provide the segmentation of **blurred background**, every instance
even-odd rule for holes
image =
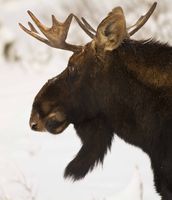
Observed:
[[[30,130],[28,123],[32,104],[34,97],[42,86],[46,81],[64,70],[71,53],[51,48],[35,40],[27,35],[19,29],[18,22],[26,25],[29,18],[26,11],[29,9],[35,13],[41,21],[49,26],[51,25],[51,14],[54,14],[59,20],[64,21],[71,12],[80,17],[83,16],[96,28],[103,18],[116,6],[122,6],[125,14],[128,27],[133,24],[141,15],[145,14],[154,1],[150,0],[101,0],[103,1],[95,0],[90,1],[84,0],[0,0],[0,200],[53,200],[57,199],[62,200],[105,200],[159,200],[160,198],[154,189],[152,172],[148,156],[139,149],[127,144],[116,136],[114,140],[112,149],[105,158],[104,165],[98,167],[83,180],[75,183],[63,179],[63,172],[67,164],[74,156],[78,151],[80,147],[80,143],[71,124],[62,135],[55,136],[45,133],[39,134]],[[155,12],[143,28],[138,33],[133,36],[134,39],[143,39],[154,38],[165,43],[172,43],[172,34],[171,30],[172,24],[172,5],[169,0],[158,1],[158,5]],[[68,39],[73,44],[84,44],[91,41],[73,20]]]

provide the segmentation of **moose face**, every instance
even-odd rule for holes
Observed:
[[[65,107],[63,106],[66,100],[70,98],[69,95],[69,88],[65,81],[67,80],[68,70],[65,70],[65,72],[51,79],[44,85],[36,96],[33,103],[31,115],[30,120],[30,126],[33,130],[42,132],[47,131],[53,134],[57,134],[60,133],[68,126],[69,122],[65,111]]]
[[[114,8],[102,22],[98,26],[97,30],[93,29],[83,17],[82,21],[72,14],[70,14],[64,23],[58,22],[56,18],[52,15],[52,27],[50,28],[45,27],[29,10],[28,13],[41,32],[45,35],[46,38],[41,37],[34,26],[29,21],[30,30],[19,24],[24,31],[42,42],[52,47],[73,51],[74,53],[70,59],[69,58],[68,67],[61,74],[47,82],[42,88],[36,96],[33,105],[30,121],[31,128],[36,131],[47,131],[54,134],[60,133],[71,123],[75,123],[82,120],[84,118],[93,118],[97,113],[97,107],[99,107],[99,111],[101,111],[101,101],[96,99],[100,99],[98,94],[102,87],[107,88],[106,82],[108,82],[108,74],[110,70],[111,57],[113,60],[113,53],[121,44],[126,39],[127,39],[142,27],[150,17],[156,7],[156,3],[154,3],[148,12],[137,21],[135,25],[129,28],[126,28],[126,23],[123,11],[121,7]],[[83,30],[92,38],[92,41],[84,46],[78,46],[69,44],[65,41],[67,37],[68,32],[73,16]],[[134,29],[130,32],[127,31],[134,27]],[[102,86],[102,79],[104,84]]]
[[[59,90],[58,85],[58,80],[54,80],[59,78],[58,77],[54,77],[56,78],[50,80],[47,82],[36,96],[33,104],[32,111],[30,119],[30,125],[33,130],[44,132],[42,131],[47,131],[54,134],[57,134],[63,131],[68,125],[69,124],[67,119],[66,114],[60,102],[62,98],[66,97],[64,92]]]
[[[59,75],[49,80],[41,89],[36,96],[33,103],[31,115],[30,120],[30,126],[33,130],[42,132],[47,131],[53,134],[58,134],[62,132],[69,124],[69,123],[73,122],[73,113],[81,112],[83,106],[90,106],[88,105],[83,105],[84,102],[79,102],[81,89],[83,94],[85,90],[88,94],[92,88],[88,87],[85,80],[89,81],[91,85],[95,85],[97,81],[94,77],[96,73],[97,74],[102,75],[102,70],[97,70],[97,60],[95,52],[92,47],[92,43],[89,43],[79,52],[74,53],[70,59],[67,68]],[[87,102],[89,105],[89,97],[85,97],[87,98]],[[87,71],[87,73],[84,72]]]

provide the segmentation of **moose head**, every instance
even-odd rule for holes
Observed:
[[[156,6],[155,2],[146,15],[141,17],[133,27],[126,28],[126,23],[123,11],[121,7],[115,7],[99,25],[96,32],[83,17],[81,22],[74,14],[70,14],[64,23],[60,23],[52,14],[52,27],[50,28],[45,27],[33,14],[32,12],[28,11],[28,13],[37,26],[47,39],[41,37],[33,25],[29,21],[30,31],[20,24],[20,27],[27,33],[44,43],[52,47],[67,50],[74,52],[69,60],[68,65],[64,72],[48,81],[42,88],[36,97],[33,104],[33,108],[30,120],[30,125],[33,130],[38,131],[48,131],[51,133],[56,134],[60,133],[71,123],[75,124],[87,119],[95,118],[99,114],[104,112],[101,107],[99,98],[109,98],[107,94],[103,94],[102,90],[106,93],[111,87],[107,87],[110,82],[109,72],[114,69],[114,51],[118,49],[119,46],[145,24],[153,12]],[[73,17],[74,17],[80,26],[93,40],[84,46],[76,46],[65,42],[71,22]],[[135,29],[129,32],[129,30],[134,27]],[[106,88],[102,83],[106,83]]]
[[[68,61],[68,65],[62,73],[51,79],[44,85],[34,99],[30,122],[31,128],[36,131],[47,131],[53,134],[58,134],[64,131],[67,126],[72,123],[82,143],[82,147],[74,159],[70,162],[65,171],[65,177],[70,177],[76,180],[81,179],[99,163],[103,162],[104,157],[111,145],[114,133],[129,143],[139,147],[150,156],[155,179],[155,185],[158,192],[163,196],[164,200],[172,199],[172,175],[171,177],[172,163],[171,154],[172,150],[170,141],[172,141],[171,135],[172,125],[172,97],[171,93],[172,83],[172,65],[172,48],[166,44],[162,44],[152,40],[137,41],[131,39],[131,36],[139,30],[147,21],[155,9],[157,3],[154,3],[146,14],[140,17],[138,21],[132,26],[127,28],[123,11],[121,7],[114,8],[102,22],[98,26],[96,31],[83,17],[81,21],[74,13],[69,15],[64,23],[61,23],[52,15],[52,27],[47,29],[29,10],[28,13],[34,22],[45,37],[42,37],[33,25],[29,22],[30,30],[20,24],[20,27],[31,36],[52,47],[74,52]],[[66,42],[68,31],[73,17],[82,29],[90,36],[92,40],[84,46],[73,45]]]

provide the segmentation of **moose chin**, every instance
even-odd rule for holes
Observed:
[[[47,131],[53,134],[58,134],[64,131],[69,124],[73,124],[77,134],[81,140],[82,146],[75,158],[66,167],[64,176],[77,180],[82,178],[98,164],[102,163],[107,152],[111,147],[112,140],[115,134],[127,142],[140,148],[149,155],[154,175],[154,181],[157,192],[161,195],[163,200],[172,200],[172,83],[172,47],[153,40],[148,40],[138,41],[131,38],[147,21],[155,9],[157,3],[154,3],[146,14],[141,17],[132,27],[126,27],[125,17],[121,7],[115,7],[99,25],[95,30],[83,17],[81,21],[74,13],[69,15],[63,24],[52,15],[52,28],[47,28],[36,18],[32,12],[28,11],[28,13],[34,22],[45,37],[42,37],[33,25],[29,22],[30,29],[25,28],[23,25],[19,24],[22,29],[31,36],[52,47],[74,52],[68,61],[68,65],[62,73],[47,81],[38,93],[34,99],[30,121],[31,128],[36,131]],[[72,19],[75,19],[78,24],[90,37],[91,41],[84,46],[70,44],[66,42],[68,32]]]

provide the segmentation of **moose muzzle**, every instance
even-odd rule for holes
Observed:
[[[30,126],[32,130],[40,132],[45,132],[47,131],[53,134],[58,134],[62,132],[69,124],[64,113],[59,111],[57,111],[52,113],[51,113],[47,116],[43,118],[40,117],[38,113],[32,112],[30,119]]]

